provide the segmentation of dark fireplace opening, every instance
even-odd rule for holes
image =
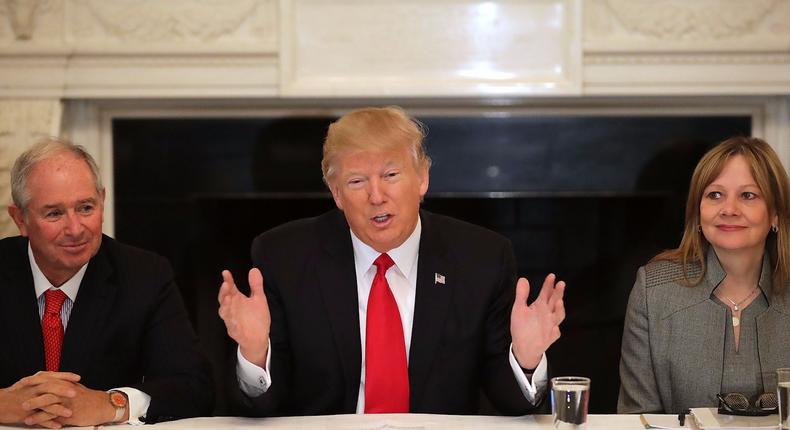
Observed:
[[[624,310],[637,268],[660,250],[678,245],[689,177],[700,156],[713,144],[732,135],[750,135],[752,122],[748,116],[618,117],[596,116],[563,117],[470,115],[466,116],[419,116],[428,128],[427,148],[434,161],[429,192],[423,204],[425,209],[463,219],[499,232],[513,241],[521,275],[529,278],[535,296],[545,274],[553,272],[568,283],[566,298],[567,319],[562,326],[562,337],[548,352],[552,374],[591,376],[595,392],[590,405],[590,413],[614,413],[619,385],[618,369]],[[113,121],[116,238],[169,257],[194,325],[213,363],[218,384],[218,413],[228,412],[223,388],[232,381],[234,351],[215,310],[221,269],[231,269],[238,283],[245,289],[251,239],[259,233],[287,221],[323,213],[335,206],[321,181],[320,164],[322,139],[332,118],[297,116],[235,119],[117,119]]]

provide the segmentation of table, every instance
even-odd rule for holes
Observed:
[[[484,429],[507,430],[552,429],[552,419],[551,415],[535,415],[519,417],[440,415],[422,414],[379,414],[377,415],[337,415],[302,417],[264,418],[216,417],[193,418],[161,423],[142,427],[120,426],[101,426],[102,429],[121,429],[158,430],[162,429],[185,430],[232,430],[236,429],[275,430],[310,430],[314,429],[325,430],[469,430]],[[587,430],[640,430],[644,429],[637,415],[589,415]],[[0,426],[0,429],[17,429],[21,427],[8,427]]]

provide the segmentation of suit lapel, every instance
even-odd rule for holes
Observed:
[[[16,339],[5,346],[18,357],[13,362],[17,363],[19,376],[29,376],[45,368],[44,362],[43,341],[40,319],[31,270],[27,252],[27,240],[20,237],[15,245],[14,253],[6,257],[10,260],[3,265],[6,267],[5,280],[2,284],[4,299],[0,301],[3,314],[8,318],[9,326],[8,332]]]
[[[337,347],[345,381],[344,400],[344,413],[355,413],[358,398],[361,369],[361,348],[357,289],[353,250],[349,230],[342,213],[337,209],[319,218],[318,223],[319,240],[324,254],[319,257],[317,262],[319,287],[324,301],[335,343]]]
[[[460,280],[455,278],[454,266],[449,259],[445,242],[433,225],[431,215],[421,210],[422,231],[420,240],[415,304],[409,362],[410,404],[412,409],[419,404],[434,361],[435,355],[440,343],[454,287]],[[437,275],[444,277],[443,282],[437,282]]]
[[[61,370],[68,371],[83,375],[92,368],[93,359],[96,355],[93,350],[101,335],[102,329],[110,315],[111,306],[117,290],[117,285],[107,280],[114,270],[106,251],[107,242],[109,238],[103,236],[101,248],[96,255],[91,259],[79,289],[69,320],[64,337],[61,359]]]
[[[772,287],[772,272],[769,257],[765,255],[763,261],[759,285],[768,299],[769,306],[767,310],[756,317],[758,351],[761,368],[764,392],[773,392],[776,388],[776,380],[775,369],[787,366],[786,357],[790,356],[790,343],[776,341],[785,337],[787,328],[790,327],[790,307],[788,303],[790,299],[790,294],[774,294]]]

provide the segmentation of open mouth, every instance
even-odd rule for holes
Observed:
[[[387,213],[385,214],[378,215],[371,218],[374,223],[378,225],[381,225],[387,223],[392,217],[393,216]]]

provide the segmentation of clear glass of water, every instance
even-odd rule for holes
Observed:
[[[582,430],[586,428],[588,410],[590,383],[590,379],[585,377],[567,376],[569,377],[556,377],[551,379],[551,399],[553,419],[553,424],[555,429],[569,430]]]
[[[788,402],[788,396],[790,393],[790,368],[780,368],[776,370],[777,378],[777,395],[779,415],[779,425],[782,430],[786,430],[790,429],[790,421],[788,418],[788,406],[790,406]]]

